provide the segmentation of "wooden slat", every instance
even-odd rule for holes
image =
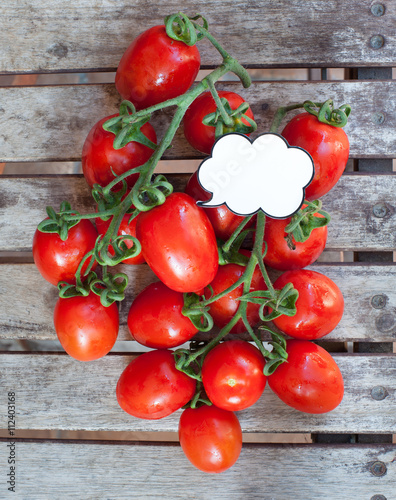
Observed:
[[[1,386],[16,393],[17,429],[111,430],[118,431],[176,431],[181,410],[161,420],[153,421],[134,418],[119,408],[115,393],[118,377],[134,356],[109,355],[96,362],[83,363],[61,354],[0,354],[0,374]],[[267,386],[260,400],[253,406],[238,413],[243,432],[304,432],[371,433],[390,433],[396,430],[396,401],[395,397],[396,355],[333,355],[345,380],[345,394],[342,402],[334,411],[321,415],[311,415],[299,412],[289,407],[277,398]],[[371,392],[375,386],[382,386],[388,394],[381,402],[372,398]],[[7,428],[6,415],[4,411],[0,417],[0,428]]]
[[[323,206],[332,215],[326,249],[381,251],[391,251],[396,248],[396,218],[395,209],[396,175],[345,174],[331,191],[323,197]],[[69,200],[73,208],[83,213],[92,213],[94,209],[93,200],[90,195],[88,186],[81,175],[21,177],[5,176],[0,177],[0,251],[22,252],[31,250],[33,234],[39,222],[46,217],[45,207],[51,204],[57,211],[62,201]],[[176,191],[183,190],[189,176],[172,174],[167,176],[174,185]]]
[[[154,445],[131,443],[116,444],[93,442],[30,442],[16,441],[15,449],[18,462],[16,468],[17,497],[34,500],[40,498],[106,498],[129,499],[185,498],[223,500],[225,496],[228,500],[259,499],[283,500],[290,497],[296,500],[355,499],[386,498],[393,499],[396,470],[396,447],[392,445],[359,446],[265,445],[244,445],[237,463],[224,474],[210,475],[197,470],[189,463],[178,445]],[[4,478],[9,471],[7,464],[9,449],[6,442],[0,444],[1,466]],[[372,468],[375,462],[382,462],[384,470]],[[375,470],[383,471],[385,475],[375,476]],[[40,487],[36,485],[40,476]]]
[[[242,63],[253,66],[364,66],[395,65],[395,11],[387,6],[384,15],[377,17],[370,12],[370,5],[357,0],[345,2],[340,0],[322,1],[314,0],[309,2],[280,0],[276,2],[269,0],[257,2],[226,0],[220,3],[215,0],[185,0],[182,5],[183,11],[190,16],[199,12],[208,18],[213,35]],[[21,0],[16,4],[11,0],[3,0],[0,13],[2,22],[0,72],[34,72],[79,70],[83,72],[91,69],[114,70],[128,44],[144,30],[154,25],[163,23],[164,16],[180,11],[180,2],[173,0],[160,8],[135,0],[111,2],[91,2],[87,0],[74,0],[64,3],[53,0]],[[208,43],[200,43],[203,65],[212,65],[220,58]],[[382,35],[385,42],[381,48],[373,48],[370,41],[374,35]]]
[[[0,118],[0,162],[31,161],[75,161],[81,159],[82,146],[91,127],[101,118],[117,112],[120,100],[114,85],[94,85],[0,88],[1,113]],[[394,132],[396,125],[396,81],[371,82],[357,81],[330,82],[256,82],[246,91],[237,83],[219,83],[218,89],[226,88],[240,93],[251,105],[258,124],[258,133],[267,132],[277,107],[288,104],[302,102],[308,99],[321,102],[333,97],[337,106],[349,102],[353,110],[348,124],[345,129],[350,139],[351,157],[391,158],[396,156],[396,142]],[[164,155],[164,159],[185,158],[199,158],[203,156],[189,146],[180,128],[170,148]],[[153,115],[152,122],[156,129],[158,137],[162,137],[174,113],[174,108]]]
[[[396,288],[396,266],[332,265],[317,264],[311,268],[328,276],[340,287],[345,299],[345,309],[343,317],[336,329],[327,336],[324,340],[351,341],[394,341],[396,337]],[[1,264],[0,269],[0,338],[37,340],[56,339],[53,323],[53,310],[58,297],[56,288],[49,284],[41,277],[33,264]],[[126,299],[120,305],[120,323],[119,340],[130,340],[131,336],[127,327],[127,315],[131,304],[136,295],[151,282],[158,280],[146,265],[130,266],[120,265],[116,270],[128,273],[129,281]],[[377,309],[372,304],[372,298],[379,295],[385,302],[384,308]],[[200,334],[200,338],[208,338],[211,334],[206,335]]]

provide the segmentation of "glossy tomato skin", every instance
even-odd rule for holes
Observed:
[[[82,169],[85,178],[91,189],[95,183],[105,186],[115,179],[112,169],[116,175],[120,175],[131,169],[139,166],[145,163],[151,156],[154,150],[149,147],[134,141],[129,143],[120,149],[114,149],[113,144],[115,138],[114,134],[103,129],[103,123],[118,114],[115,114],[102,119],[93,126],[85,140],[82,152]],[[150,123],[145,123],[141,129],[142,133],[150,140],[155,143],[157,142],[156,132]],[[138,177],[139,173],[133,173],[125,179],[129,187],[133,187]]]
[[[92,223],[86,219],[82,219],[78,224],[69,229],[67,239],[63,242],[57,233],[43,233],[36,229],[33,239],[33,253],[34,261],[41,275],[49,282],[54,285],[57,285],[59,281],[65,281],[69,283],[75,283],[75,274],[82,259],[88,252],[94,248],[98,234],[96,229]],[[88,265],[88,260],[81,270],[84,272]]]
[[[124,411],[135,417],[145,419],[159,419],[169,415],[188,403],[195,393],[196,381],[176,368],[174,359],[173,352],[164,349],[150,351],[138,356],[125,368],[118,381],[116,389],[116,394],[119,405]]]
[[[343,129],[326,124],[320,122],[315,116],[308,113],[301,113],[291,119],[282,132],[282,135],[291,146],[297,146],[302,148],[310,154],[314,162],[315,173],[312,181],[307,187],[305,191],[305,198],[311,201],[320,198],[325,194],[337,183],[345,168],[349,155],[349,141],[347,136]]]
[[[339,288],[331,279],[324,275],[315,271],[305,269],[301,270],[288,271],[283,274],[275,281],[274,285],[275,289],[282,289],[289,281],[297,289],[299,296],[296,302],[297,313],[291,317],[283,315],[273,320],[274,323],[281,331],[294,338],[300,339],[311,340],[322,338],[333,330],[338,324],[342,317],[344,309],[344,301],[343,296]]]
[[[226,241],[245,218],[230,211],[224,203],[222,206],[209,208],[202,207],[209,219],[213,227],[215,233],[217,237],[224,241]],[[197,201],[206,201],[211,198],[211,194],[206,191],[200,184],[197,176],[197,172],[194,172],[186,185],[185,192]]]
[[[191,146],[205,154],[210,154],[215,141],[215,127],[205,125],[201,122],[205,116],[216,111],[216,104],[210,92],[206,92],[197,97],[187,110],[184,117],[183,122],[184,135]],[[225,97],[233,110],[237,109],[245,100],[236,93],[228,91],[219,91],[218,93],[220,98]],[[249,118],[254,119],[252,111],[249,107],[245,113]],[[246,126],[249,123],[242,119],[242,121]],[[231,133],[233,130],[229,130]]]
[[[91,291],[87,297],[79,296],[68,298],[59,298],[54,309],[54,323],[56,332],[61,345],[70,356],[80,361],[90,361],[98,359],[104,356],[111,350],[115,343],[117,338],[119,327],[119,316],[118,309],[115,302],[108,307],[104,307],[100,302],[100,297]]]
[[[283,219],[273,219],[267,216],[266,221],[264,239],[267,246],[267,251],[264,260],[265,264],[277,270],[289,270],[302,269],[316,261],[323,251],[326,245],[328,231],[326,226],[314,229],[308,239],[304,242],[296,242],[292,236],[292,241],[295,247],[294,250],[289,247],[285,238],[287,234],[285,231],[286,226],[290,223],[291,218]],[[314,215],[321,217],[319,213]]]
[[[120,224],[117,234],[118,236],[123,235],[131,236],[136,237],[136,231],[137,217],[135,217],[129,224],[129,220],[131,216],[130,214],[125,214]],[[98,230],[99,234],[104,236],[110,225],[112,219],[104,221],[98,217],[95,222]],[[140,252],[137,256],[126,259],[122,261],[123,264],[134,265],[141,264],[145,262],[142,252]],[[125,240],[125,243],[128,248],[132,248],[133,244],[131,240]],[[113,249],[109,246],[109,251],[111,255],[115,255]]]
[[[338,366],[331,355],[320,346],[308,341],[292,339],[287,341],[288,360],[280,365],[268,379],[269,386],[278,397],[289,406],[305,413],[320,414],[334,410],[342,401],[344,390],[343,378]]]
[[[264,390],[266,383],[266,377],[263,373],[265,362],[264,358],[260,352],[254,345],[242,340],[230,340],[222,343],[213,348],[205,357],[202,368],[202,379],[206,394],[214,405],[220,408],[231,411],[237,411],[245,409],[253,405],[260,397]]]
[[[189,408],[185,409],[182,414],[179,423],[179,438],[181,446],[188,460],[197,468],[207,473],[220,473],[230,468],[237,460],[240,454],[242,447],[242,431],[238,420],[234,413],[229,411],[218,408],[214,405],[210,406],[205,405],[195,409]]]
[[[215,325],[220,328],[226,326],[236,313],[241,301],[237,300],[243,294],[243,283],[234,290],[223,297],[210,304],[210,308],[209,312],[213,319]],[[247,267],[236,264],[226,264],[219,267],[216,276],[210,284],[215,295],[219,294],[238,281]],[[253,274],[250,291],[262,290],[266,290],[267,288],[258,265]],[[260,305],[251,303],[247,303],[247,318],[250,325],[254,326],[260,321],[259,312]],[[230,330],[231,333],[241,333],[247,331],[241,318]],[[205,297],[208,298],[213,294],[208,286],[205,290]],[[250,253],[241,249],[240,253],[248,255]]]
[[[133,302],[129,311],[127,321],[129,330],[134,339],[145,346],[157,349],[175,347],[184,343],[191,339],[198,331],[191,321],[181,313],[184,305],[183,294],[170,289],[160,281],[149,285],[137,296]]]
[[[141,243],[144,258],[152,270],[164,284],[173,290],[181,292],[196,292],[201,290],[213,280],[218,268],[218,254],[216,238],[210,222],[202,208],[198,207],[193,199],[185,193],[173,193],[166,199],[165,203],[139,215],[136,228],[137,237]]]
[[[131,101],[138,110],[145,108],[178,96],[186,92],[194,82],[200,67],[200,55],[196,46],[188,46],[183,42],[173,40],[166,33],[165,26],[155,26],[140,34],[129,46],[122,57],[117,70],[115,80],[116,87],[122,98]]]

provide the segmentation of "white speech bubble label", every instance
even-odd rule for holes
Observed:
[[[314,165],[311,156],[303,149],[296,147],[291,147],[282,136],[272,133],[264,133],[252,141],[246,136],[238,133],[229,133],[218,139],[213,146],[211,156],[203,161],[198,170],[198,179],[203,188],[213,194],[212,198],[206,202],[200,201],[196,204],[205,207],[214,207],[225,204],[234,214],[246,216],[256,213],[260,209],[267,215],[273,218],[286,218],[298,211],[304,200],[305,189],[314,177]]]

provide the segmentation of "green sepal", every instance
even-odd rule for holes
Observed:
[[[173,192],[173,186],[169,183],[164,175],[161,174],[154,177],[150,184],[142,186],[140,189],[132,191],[132,202],[136,209],[143,212],[150,210],[155,207],[163,204],[168,196]]]
[[[71,205],[65,201],[60,204],[60,210],[57,214],[53,208],[54,207],[48,206],[46,208],[48,218],[40,222],[37,229],[41,232],[46,233],[54,233],[58,234],[62,241],[66,241],[68,236],[68,232],[71,228],[79,223],[80,219],[67,220],[64,216],[69,215],[80,215],[75,210],[71,210]]]
[[[195,45],[197,41],[201,40],[205,36],[202,32],[197,32],[194,25],[191,21],[195,21],[202,19],[203,23],[202,28],[206,31],[208,28],[208,22],[203,16],[199,15],[192,17],[190,17],[180,12],[165,17],[164,21],[167,35],[174,40],[182,42],[189,46]]]
[[[285,232],[293,236],[295,242],[305,242],[310,236],[314,229],[326,226],[330,222],[331,218],[330,214],[323,210],[321,210],[322,204],[321,200],[316,200],[311,202],[304,202],[308,204],[304,209],[300,209],[297,213],[293,215],[289,224],[285,228]],[[286,236],[289,248],[293,249],[294,244],[290,236]],[[316,214],[323,216],[321,217],[317,216]]]
[[[213,319],[209,313],[210,307],[203,307],[199,305],[200,300],[200,296],[195,293],[184,293],[183,296],[184,301],[184,305],[182,309],[182,315],[189,318],[192,323],[198,331],[206,332],[210,331],[213,327]]]
[[[246,102],[244,102],[233,111],[227,99],[222,96],[221,101],[226,112],[233,120],[233,126],[227,126],[225,125],[219,109],[214,112],[207,115],[203,118],[202,123],[207,126],[215,127],[215,138],[221,137],[223,135],[232,132],[236,132],[247,135],[253,132],[257,129],[257,123],[245,114],[250,105]],[[247,121],[249,125],[246,125],[242,120]]]
[[[125,290],[128,284],[128,276],[123,273],[119,273],[112,275],[105,273],[102,279],[97,278],[90,283],[90,290],[94,293],[100,297],[101,304],[105,307],[108,307],[116,301],[121,301],[125,299]]]
[[[320,122],[339,128],[343,127],[347,124],[348,118],[351,112],[351,106],[347,104],[342,105],[338,108],[334,108],[333,99],[329,99],[322,103],[316,103],[309,100],[305,101],[303,104],[305,111],[317,117]]]

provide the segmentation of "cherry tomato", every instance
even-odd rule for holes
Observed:
[[[117,234],[118,236],[123,235],[131,236],[136,237],[136,231],[137,217],[135,217],[129,224],[129,220],[131,216],[130,214],[125,214],[120,224]],[[95,221],[97,229],[100,235],[105,235],[105,234],[109,227],[112,219],[104,221],[98,217]],[[140,252],[137,256],[126,259],[122,261],[123,264],[134,265],[141,264],[145,262],[142,252]],[[132,248],[133,244],[132,240],[125,240],[125,243],[128,248]],[[114,256],[114,251],[109,245],[109,253]]]
[[[122,57],[117,70],[115,80],[116,87],[122,98],[131,101],[138,110],[157,104],[185,93],[193,83],[198,73],[200,66],[200,55],[196,46],[189,46],[182,42],[171,39],[166,33],[165,26],[155,26],[140,34],[129,46]]]
[[[75,283],[75,274],[82,259],[86,254],[94,248],[98,234],[93,224],[88,219],[82,219],[78,224],[69,229],[67,239],[63,242],[57,233],[46,233],[36,230],[33,239],[33,253],[34,261],[41,275],[48,281],[54,285],[57,285],[59,281],[65,281],[69,283]],[[82,276],[88,265],[89,258],[82,268]]]
[[[222,206],[209,208],[202,207],[209,219],[215,232],[216,236],[222,240],[226,241],[244,219],[244,217],[237,215],[227,208],[226,204],[220,205]],[[206,191],[200,184],[197,177],[197,172],[194,172],[190,178],[185,189],[185,192],[197,201],[206,201],[211,198],[211,194]]]
[[[164,284],[173,290],[181,292],[197,292],[210,283],[216,274],[218,267],[218,253],[216,239],[213,228],[205,213],[195,202],[191,197],[183,193],[172,193],[163,204],[147,212],[143,212],[139,215],[136,228],[137,237],[141,243],[143,255],[149,266]]]
[[[116,389],[117,400],[122,409],[133,416],[144,419],[159,419],[169,415],[188,403],[195,393],[196,381],[177,369],[172,351],[164,350],[153,350],[140,355],[133,359],[120,376]]]
[[[305,413],[319,414],[331,411],[339,405],[343,397],[344,391],[343,378],[338,366],[331,355],[321,347],[311,342],[302,340],[288,340],[286,349],[288,354],[287,362],[281,364],[268,378],[269,386],[278,397],[289,406]]]
[[[338,324],[342,317],[344,309],[344,301],[342,293],[336,284],[328,277],[318,272],[304,269],[302,270],[287,271],[275,281],[274,285],[275,289],[282,289],[289,281],[297,290],[299,295],[296,303],[297,313],[293,316],[288,316],[282,315],[272,321],[281,331],[294,338],[310,340],[321,338],[331,332]]]
[[[81,361],[89,361],[98,359],[104,356],[111,350],[115,343],[117,338],[119,327],[119,316],[118,309],[115,302],[108,307],[104,307],[100,301],[100,297],[91,291],[87,297],[79,296],[68,298],[59,298],[54,309],[54,323],[56,332],[59,340],[62,346],[67,353],[74,358]]]
[[[342,128],[335,127],[321,122],[315,116],[308,113],[301,113],[291,119],[282,132],[283,136],[291,146],[299,146],[308,152],[311,156],[314,162],[315,173],[312,181],[307,187],[305,191],[306,199],[310,200],[314,200],[319,198],[325,194],[337,183],[345,168],[349,155],[349,143],[347,135]]]
[[[237,460],[240,454],[242,447],[242,433],[239,421],[233,412],[221,409],[214,406],[209,406],[205,405],[198,408],[188,408],[184,410],[181,416],[179,424],[179,438],[182,449],[189,461],[197,468],[208,473],[220,473],[230,468]]]
[[[184,134],[187,140],[194,148],[203,153],[210,154],[215,140],[215,127],[205,125],[201,122],[205,116],[216,111],[217,107],[215,102],[210,92],[205,92],[195,99],[186,112],[183,120]],[[218,93],[220,98],[226,97],[233,111],[246,101],[236,93],[228,91],[219,91]],[[249,107],[245,113],[249,118],[254,119],[252,111]],[[225,133],[234,132],[233,128],[225,129]],[[250,125],[246,120],[241,119],[243,124]]]
[[[265,362],[264,358],[258,349],[253,345],[241,340],[230,340],[222,343],[213,348],[205,357],[202,367],[202,381],[207,395],[214,405],[225,410],[235,411],[242,410],[251,406],[259,399],[264,390],[266,383],[266,377],[263,373]]]
[[[155,348],[165,348],[178,346],[191,339],[198,331],[190,320],[182,314],[182,309],[184,305],[183,294],[170,289],[160,281],[149,285],[135,298],[129,311],[127,322],[129,330],[136,341],[148,347]]]
[[[209,306],[210,308],[209,312],[213,319],[214,323],[217,327],[221,328],[228,324],[236,313],[241,302],[237,299],[243,294],[243,284],[242,284],[223,297],[218,299]],[[245,270],[245,267],[237,264],[226,264],[219,267],[216,276],[210,284],[215,295],[219,294],[235,283],[241,277]],[[260,304],[247,303],[247,319],[250,325],[254,326],[260,321],[259,312]],[[267,288],[258,265],[253,274],[250,291],[262,290],[266,290]],[[230,330],[231,333],[241,333],[247,331],[241,318]],[[205,290],[205,297],[208,298],[213,294],[208,286]],[[249,252],[242,250],[239,252],[249,256]]]
[[[323,251],[326,244],[328,231],[326,226],[315,228],[308,239],[304,242],[296,242],[291,234],[290,236],[292,245],[296,248],[290,248],[286,238],[287,234],[285,231],[286,226],[290,223],[291,218],[283,219],[273,219],[267,216],[266,221],[264,239],[267,245],[267,251],[264,260],[265,264],[277,270],[291,270],[304,268],[316,261]],[[318,217],[323,217],[319,214],[314,215]]]
[[[102,119],[93,126],[84,142],[82,153],[82,167],[84,176],[91,189],[95,183],[105,186],[115,179],[112,169],[116,175],[120,175],[131,169],[139,166],[145,163],[151,156],[154,150],[149,147],[134,141],[130,142],[122,148],[117,150],[113,148],[113,143],[116,136],[112,133],[104,130],[102,126],[104,122],[117,115],[115,114]],[[157,142],[156,133],[150,123],[145,123],[141,129],[142,133],[150,140],[155,143]],[[138,177],[139,173],[133,173],[125,179],[130,188],[134,185]]]

